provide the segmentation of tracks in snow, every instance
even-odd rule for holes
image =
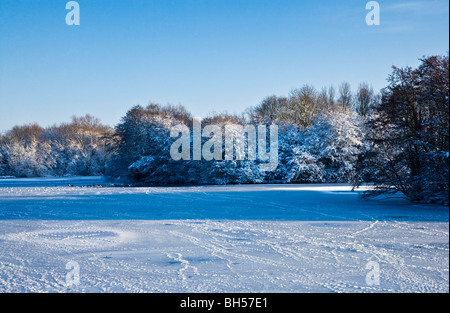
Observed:
[[[57,291],[64,287],[65,270],[64,266],[68,260],[79,261],[81,268],[81,279],[87,291],[216,292],[386,292],[392,291],[401,292],[448,292],[448,223],[418,223],[387,221],[355,222],[283,222],[267,221],[167,220],[163,221],[45,221],[1,222],[0,251],[0,291],[19,291],[23,288],[28,291]],[[375,261],[380,264],[381,276],[381,286],[367,286],[365,282],[367,261]]]

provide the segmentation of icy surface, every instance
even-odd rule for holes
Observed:
[[[65,178],[61,179],[4,179],[0,181],[0,292],[367,292],[449,292],[449,228],[447,207],[412,205],[400,199],[363,201],[347,185],[267,185],[152,188],[101,188],[102,178]],[[69,284],[66,277],[70,270],[65,267],[70,261],[79,263],[79,284]],[[379,284],[371,284],[366,279],[371,270],[365,267],[371,260],[379,265]]]

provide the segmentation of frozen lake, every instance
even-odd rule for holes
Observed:
[[[95,292],[449,292],[449,240],[448,207],[415,205],[400,199],[364,201],[347,185],[259,185],[134,188],[105,187],[102,177],[78,178],[0,179],[0,292],[65,292],[72,291]],[[79,284],[69,284],[66,277],[74,261],[79,267]],[[372,280],[375,262],[379,282]]]

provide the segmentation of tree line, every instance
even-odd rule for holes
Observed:
[[[413,202],[436,203],[448,203],[449,157],[449,133],[448,126],[449,104],[449,72],[448,56],[423,57],[418,68],[393,68],[386,87],[377,93],[367,82],[360,83],[354,92],[349,83],[344,82],[337,87],[325,87],[319,90],[309,84],[293,90],[286,96],[271,95],[241,114],[212,113],[201,121],[202,127],[209,125],[278,125],[278,167],[273,171],[260,171],[259,160],[201,160],[173,161],[170,156],[170,148],[175,139],[169,135],[173,125],[184,124],[192,129],[193,118],[185,107],[152,103],[144,107],[139,105],[131,108],[113,129],[91,116],[73,117],[71,122],[45,128],[35,125],[15,126],[0,137],[0,176],[30,177],[37,176],[104,175],[110,180],[133,185],[162,184],[237,184],[260,183],[351,183],[355,186],[366,184],[374,186],[364,196],[372,197],[384,194],[399,194]]]
[[[115,143],[115,131],[108,126],[102,124],[99,119],[89,115],[81,117],[73,117],[71,122],[44,128],[36,124],[15,126],[0,137],[0,176],[29,177],[52,176],[70,176],[77,175],[88,176],[104,174],[106,166],[114,150]]]

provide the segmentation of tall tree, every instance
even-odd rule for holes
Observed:
[[[409,67],[403,68],[393,67],[393,71],[388,80],[390,85],[383,90],[382,102],[368,123],[369,130],[367,138],[371,144],[365,153],[361,155],[359,165],[361,177],[365,180],[374,183],[375,190],[368,192],[368,197],[382,193],[401,193],[407,198],[415,202],[433,202],[448,203],[449,159],[449,61],[448,56],[432,56],[421,59],[421,65],[415,69]]]
[[[338,88],[339,94],[338,101],[341,106],[342,110],[348,110],[351,106],[353,97],[350,84],[348,82],[344,82],[339,85],[339,90]]]
[[[377,95],[369,84],[364,82],[359,85],[354,98],[353,105],[354,110],[360,115],[365,116],[371,113],[371,112],[378,103],[381,97]]]

